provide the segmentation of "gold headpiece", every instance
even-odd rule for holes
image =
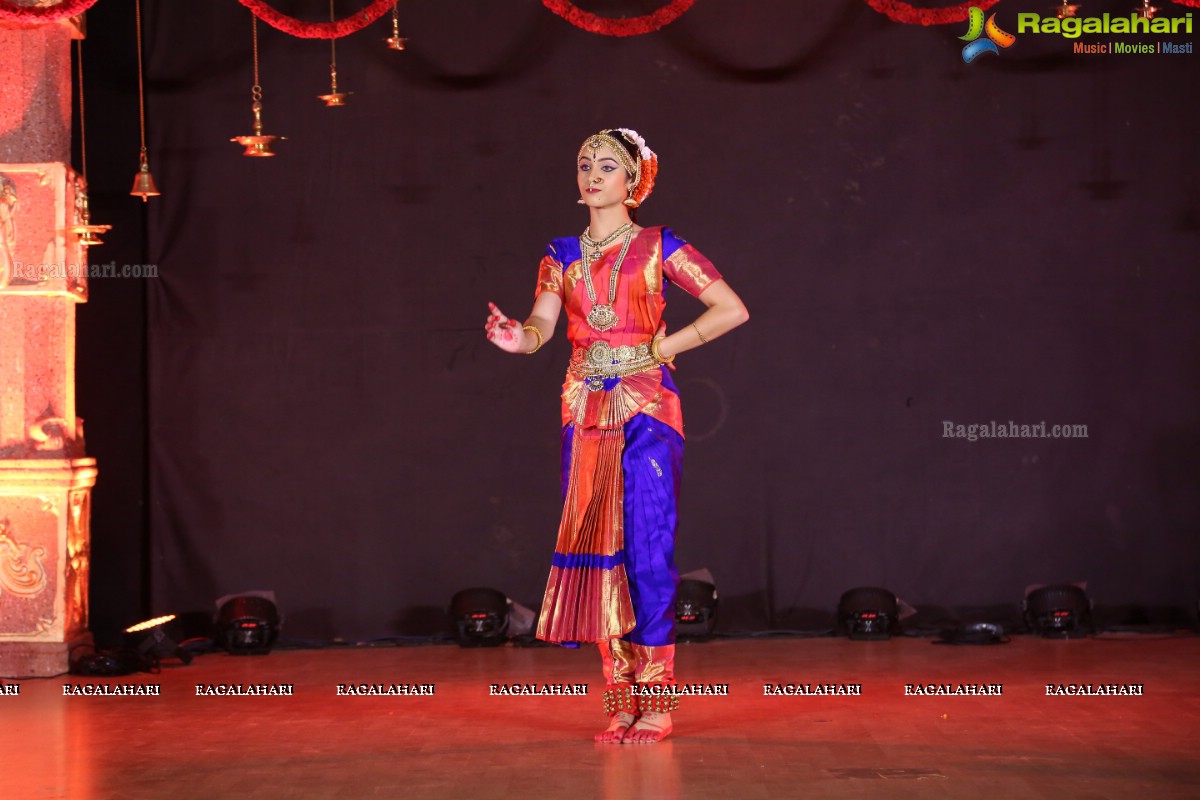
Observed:
[[[587,138],[580,149],[577,158],[581,158],[588,155],[595,160],[597,150],[607,146],[612,150],[628,174],[636,179],[638,172],[638,164],[631,158],[627,148],[620,143],[612,134],[611,130],[605,130]]]
[[[597,151],[606,146],[612,150],[634,183],[625,204],[636,208],[647,198],[653,187],[658,167],[657,155],[647,147],[643,138],[631,129],[606,129],[587,138],[580,149],[576,159],[588,156],[594,159]],[[616,138],[618,135],[634,149],[635,155],[631,156],[629,148]]]

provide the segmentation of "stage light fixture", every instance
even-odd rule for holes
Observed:
[[[137,653],[140,657],[150,662],[155,666],[161,661],[168,658],[178,658],[185,665],[190,664],[193,655],[180,647],[174,638],[170,624],[176,619],[176,615],[171,614],[158,617],[136,624],[125,629],[126,646]]]
[[[847,591],[841,596],[838,606],[838,633],[844,633],[852,640],[869,641],[889,640],[893,632],[898,632],[900,604],[894,593],[886,589],[875,587],[858,587]]]
[[[267,655],[276,640],[281,626],[281,618],[271,593],[263,593],[268,596],[257,594],[247,594],[224,598],[217,601],[218,607],[216,622],[218,645],[233,655]]]
[[[498,646],[506,642],[509,623],[508,599],[504,593],[491,588],[468,588],[455,593],[450,604],[450,613],[458,644],[463,647],[483,647]]]
[[[69,670],[71,674],[90,677],[115,677],[128,675],[140,672],[153,672],[157,665],[151,660],[128,648],[116,650],[108,650],[71,655]]]
[[[677,636],[683,639],[697,640],[711,638],[716,625],[718,606],[718,593],[715,585],[707,581],[682,579],[677,589],[675,618]]]
[[[1023,606],[1025,623],[1032,632],[1047,638],[1075,638],[1088,635],[1091,628],[1091,602],[1086,592],[1086,584],[1058,584],[1027,588]]]

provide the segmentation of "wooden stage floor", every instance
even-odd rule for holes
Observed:
[[[264,657],[199,656],[190,666],[167,666],[160,674],[114,679],[55,678],[19,680],[19,694],[0,694],[0,795],[4,800],[170,798],[572,798],[1074,798],[1200,799],[1200,637],[1129,636],[1060,642],[1018,636],[1007,646],[935,646],[926,638],[864,643],[835,639],[737,639],[679,646],[679,680],[728,687],[728,695],[684,698],[674,736],[658,745],[597,745],[590,739],[603,725],[596,651],[549,648],[462,649],[452,646],[278,650]],[[494,696],[490,684],[589,684],[589,696]],[[160,684],[160,696],[65,696],[64,684]],[[197,684],[293,684],[292,696],[197,696]],[[338,696],[338,684],[434,684],[432,696]],[[861,684],[861,696],[764,695],[764,684]],[[1047,696],[1047,684],[1142,685],[1143,695]],[[999,696],[906,695],[906,685],[1002,684]]]

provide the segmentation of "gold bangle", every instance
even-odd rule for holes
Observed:
[[[652,340],[651,345],[651,352],[656,361],[657,361],[661,364],[668,364],[674,361],[675,355],[665,358],[659,353],[659,343],[666,337],[659,337]]]
[[[693,321],[692,326],[697,333],[702,344],[707,344],[709,340],[705,337],[698,327]]]
[[[542,346],[544,341],[541,332],[536,326],[530,325],[525,325],[522,330],[525,331],[532,331],[537,338],[537,343],[534,348],[525,353],[531,355],[538,351]]]

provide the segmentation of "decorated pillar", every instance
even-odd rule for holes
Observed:
[[[71,649],[89,642],[88,603],[90,492],[96,477],[95,460],[85,456],[82,422],[75,408],[75,306],[87,298],[87,252],[71,229],[82,222],[83,183],[69,166],[72,114],[70,39],[81,35],[79,20],[0,20],[0,171],[0,675],[52,675],[67,671]],[[25,4],[44,9],[54,4]]]

